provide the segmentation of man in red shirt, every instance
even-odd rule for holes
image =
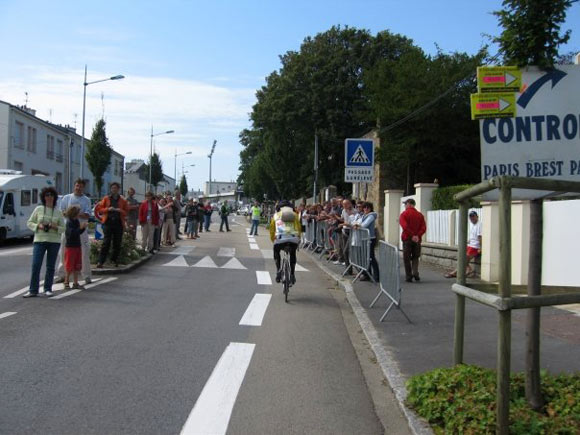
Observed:
[[[403,255],[406,278],[406,282],[412,282],[413,277],[416,281],[420,281],[418,269],[419,263],[419,258],[421,254],[421,240],[422,236],[426,231],[426,225],[424,217],[420,212],[415,209],[416,204],[414,199],[410,198],[403,202],[405,206],[405,211],[401,213],[399,221],[403,231],[401,237],[403,244]]]

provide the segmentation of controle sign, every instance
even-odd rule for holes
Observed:
[[[559,65],[556,70],[542,71],[535,67],[523,68],[521,81],[522,85],[521,92],[516,94],[517,115],[513,118],[491,118],[480,120],[480,129],[482,172],[482,181],[498,175],[507,175],[523,177],[541,177],[572,181],[580,181],[580,65]],[[531,199],[532,192],[522,191],[518,195],[514,191],[514,199]]]

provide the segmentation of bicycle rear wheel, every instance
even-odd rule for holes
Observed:
[[[291,280],[290,275],[290,267],[288,259],[284,262],[283,276],[284,288],[285,303],[289,302],[288,301],[288,296],[290,285]]]

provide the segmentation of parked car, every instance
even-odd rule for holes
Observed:
[[[237,215],[241,215],[246,216],[249,214],[249,207],[247,206],[241,206],[237,211]]]

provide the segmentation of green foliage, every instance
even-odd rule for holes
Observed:
[[[128,264],[146,255],[146,253],[135,241],[128,232],[124,232],[123,235],[120,253],[118,258],[119,264]],[[102,240],[94,240],[91,242],[90,253],[90,258],[91,264],[97,264],[99,255],[103,242]],[[109,253],[112,251],[112,244],[111,247]]]
[[[150,157],[149,161],[147,165],[147,173],[149,176],[149,170],[151,167],[151,183],[156,189],[158,185],[163,179],[163,174],[162,163],[160,159],[159,154],[153,153]]]
[[[468,184],[462,185],[442,187],[437,188],[433,191],[432,202],[432,210],[451,210],[459,208],[459,203],[452,198],[456,194],[473,186]],[[480,208],[480,203],[472,199],[469,202],[469,208]]]
[[[179,184],[179,190],[182,196],[184,197],[187,195],[188,189],[187,181],[184,173],[181,177]]]
[[[407,403],[431,424],[436,433],[495,434],[496,386],[496,374],[493,370],[467,365],[460,365],[452,368],[440,368],[411,378],[407,383],[408,392]],[[523,373],[511,375],[510,394],[510,434],[577,434],[580,426],[580,373],[553,376],[543,372],[542,379],[542,392],[546,401],[545,409],[537,413],[527,406],[525,395],[525,381]]]
[[[558,47],[569,40],[571,31],[569,30],[561,35],[561,24],[565,21],[566,11],[572,4],[572,0],[503,0],[503,10],[493,12],[498,17],[499,23],[503,30],[500,36],[494,39],[500,46],[500,50],[504,57],[505,63],[520,66],[535,65],[545,69],[553,67],[558,55]]]
[[[109,166],[111,158],[112,152],[106,133],[106,122],[101,118],[96,124],[93,130],[91,138],[86,144],[85,158],[88,166],[94,176],[99,198],[101,197],[101,194],[103,182],[103,175]]]

